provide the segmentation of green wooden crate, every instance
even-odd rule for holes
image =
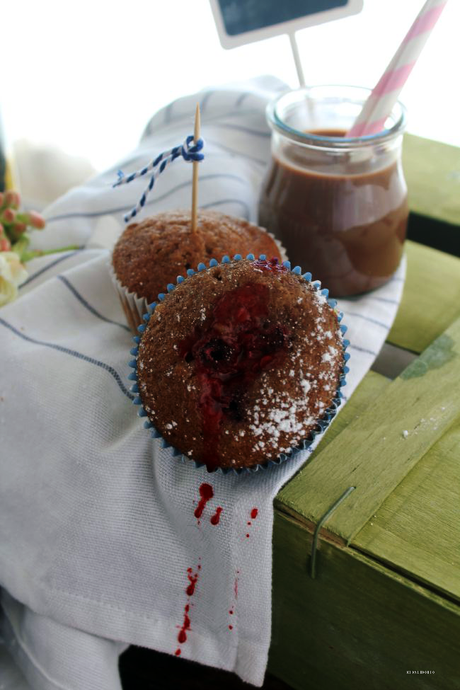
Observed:
[[[268,670],[298,690],[394,690],[414,688],[455,690],[460,687],[460,259],[408,241],[408,274],[402,303],[387,343],[418,355],[394,381],[371,370],[363,380],[305,467],[282,490],[275,501],[274,550],[273,635]],[[314,580],[310,573],[313,533],[328,509],[351,487],[356,487],[326,521],[319,534]]]

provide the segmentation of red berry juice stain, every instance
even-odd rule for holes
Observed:
[[[236,575],[234,583],[234,589],[235,599],[238,599],[238,588],[239,576],[240,572],[238,569],[236,572]]]
[[[220,516],[223,510],[223,508],[221,507],[217,507],[215,514],[210,518],[210,521],[212,525],[218,525],[220,521]]]
[[[193,333],[179,343],[179,353],[188,362],[193,363],[201,391],[199,403],[205,447],[201,460],[211,473],[219,464],[219,446],[222,422],[227,418],[236,421],[241,421],[241,399],[251,383],[257,379],[262,371],[286,355],[289,343],[289,333],[284,324],[269,322],[270,288],[262,283],[250,283],[224,294],[218,299],[211,314],[202,326],[196,327]],[[277,260],[264,261],[252,262],[255,270],[287,271]]]
[[[196,586],[201,568],[201,564],[199,562],[196,573],[190,566],[187,570],[187,576],[189,583],[185,590],[187,597],[187,602],[184,607],[184,616],[182,625],[180,628],[177,638],[179,644],[184,644],[187,640],[187,632],[191,630],[190,609],[190,598],[194,595]],[[179,647],[175,652],[176,657],[182,653]]]
[[[228,615],[234,615],[234,608],[233,608],[231,609],[230,609],[228,613],[230,614]],[[233,625],[229,624],[228,627],[229,630],[233,630]]]
[[[195,517],[199,520],[200,519],[207,504],[209,500],[213,499],[214,493],[213,489],[210,484],[204,483],[199,487],[200,500],[198,505],[194,512]]]
[[[251,511],[250,516],[252,520],[255,520],[257,518],[258,514],[258,510],[257,508],[253,508]],[[249,521],[247,523],[248,526],[251,526],[253,522]],[[251,534],[247,533],[245,538],[249,538]]]
[[[188,576],[189,582],[190,583],[186,589],[186,593],[190,598],[194,594],[197,581],[198,581],[198,572],[194,574],[192,568],[189,568],[187,572],[188,572]]]
[[[238,587],[240,570],[236,570],[236,572],[234,582],[234,590],[235,602],[231,607],[228,612],[230,616],[233,616],[235,613],[236,600],[238,599]],[[228,624],[228,628],[230,631],[234,628],[233,624]]]
[[[188,603],[184,609],[184,620],[181,628],[178,635],[178,642],[182,645],[187,639],[187,632],[191,627],[191,623],[189,615],[190,607]]]

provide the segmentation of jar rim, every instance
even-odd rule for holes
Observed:
[[[406,109],[402,102],[398,100],[393,107],[391,113],[396,110],[395,123],[389,128],[374,134],[355,137],[337,137],[315,134],[296,129],[286,124],[281,118],[278,112],[279,104],[290,94],[304,95],[308,98],[315,90],[324,89],[329,89],[338,93],[342,90],[360,92],[367,95],[359,101],[364,103],[368,95],[373,91],[369,88],[351,85],[327,84],[286,90],[267,105],[266,112],[267,121],[271,127],[285,136],[302,144],[324,148],[338,148],[363,147],[387,141],[402,133],[406,125]]]

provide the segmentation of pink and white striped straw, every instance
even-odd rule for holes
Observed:
[[[429,36],[448,0],[427,0],[384,73],[366,101],[360,114],[350,130],[346,133],[346,137],[357,137],[375,134],[384,129],[386,119],[388,118],[403,86],[408,78]]]

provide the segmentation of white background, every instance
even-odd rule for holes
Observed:
[[[228,51],[221,49],[208,0],[15,0],[2,6],[0,52],[0,106],[7,143],[24,137],[36,143],[55,144],[67,153],[86,157],[98,171],[111,165],[134,148],[149,117],[159,108],[175,98],[205,87],[262,74],[274,74],[296,87],[296,74],[287,36],[282,36]],[[423,0],[365,0],[362,14],[298,32],[298,42],[307,83],[348,83],[372,87],[376,83],[423,4]],[[460,0],[450,0],[400,97],[409,109],[409,132],[460,145],[457,103],[458,99]]]

